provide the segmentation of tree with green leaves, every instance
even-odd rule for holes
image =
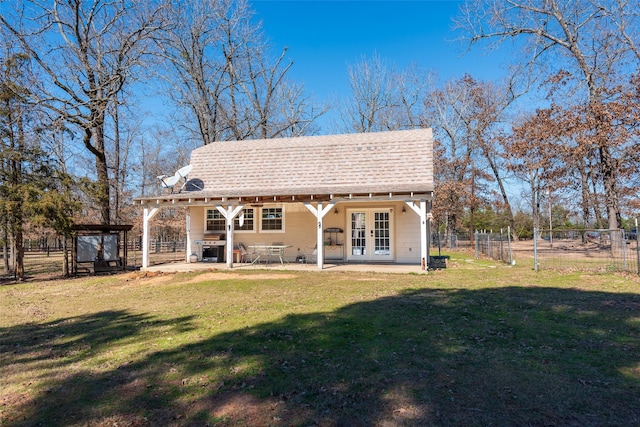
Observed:
[[[26,223],[38,226],[47,226],[66,236],[70,234],[73,214],[76,204],[65,195],[70,194],[65,191],[69,183],[56,167],[56,163],[40,148],[40,135],[44,130],[42,118],[28,88],[33,78],[28,55],[7,49],[0,65],[0,211],[3,221],[0,226],[11,241],[14,255],[13,275],[20,279],[24,279],[24,257],[23,236]]]

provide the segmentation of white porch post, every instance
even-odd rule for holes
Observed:
[[[428,270],[429,254],[429,238],[430,233],[428,209],[428,204],[426,199],[420,199],[420,205],[416,206],[412,200],[405,200],[405,203],[419,216],[420,222],[420,231],[421,241],[420,245],[421,251],[421,270]]]
[[[323,269],[324,259],[324,252],[323,229],[323,220],[324,214],[322,214],[322,202],[319,202],[317,209],[318,214],[317,217],[317,241],[316,245],[317,251],[317,267],[319,270]]]
[[[318,202],[317,210],[310,202],[305,202],[304,204],[307,209],[314,214],[317,220],[317,242],[316,246],[317,256],[317,266],[319,270],[323,269],[324,257],[323,230],[323,218],[328,212],[332,210],[335,204],[335,201],[331,201],[324,209],[322,206],[322,202]]]
[[[429,223],[427,213],[427,201],[423,199],[424,200],[420,200],[420,204],[421,230],[421,270],[428,270],[429,260],[429,241],[430,237],[429,228]]]
[[[159,208],[155,207],[150,209],[145,205],[143,212],[143,239],[142,244],[143,248],[142,259],[142,269],[148,268],[149,264],[149,221],[159,212]]]
[[[226,264],[227,268],[232,268],[233,266],[234,235],[234,220],[237,215],[243,210],[244,206],[243,204],[237,206],[229,205],[228,204],[226,208],[220,205],[215,205],[219,212],[225,217],[226,221],[226,244],[227,248],[226,253]]]
[[[191,242],[191,238],[190,231],[191,233],[190,215],[190,209],[192,208],[187,208],[186,219],[186,257],[185,262],[190,262],[190,256],[192,252]]]

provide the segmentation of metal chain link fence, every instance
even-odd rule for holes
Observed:
[[[640,274],[640,251],[636,235],[627,234],[624,230],[592,229],[551,230],[537,229],[534,232],[534,268],[538,270],[547,269],[605,271],[624,271]]]
[[[514,263],[510,229],[508,228],[505,233],[502,229],[499,233],[488,232],[490,233],[475,231],[474,236],[476,258],[478,258],[481,254],[510,265]]]
[[[532,244],[534,270],[552,269],[561,270],[610,271],[621,271],[640,274],[640,250],[636,233],[627,233],[623,230],[588,229],[555,230],[535,229]],[[440,254],[442,250],[474,250],[476,258],[484,256],[510,264],[515,263],[513,246],[508,229],[499,233],[479,232],[474,233],[473,238],[467,233],[433,233],[431,240],[432,254]],[[62,276],[64,255],[63,249],[55,247],[48,248],[28,248],[25,252],[24,263],[25,275],[31,277]],[[150,265],[172,262],[186,261],[186,239],[168,241],[150,240]],[[140,268],[142,260],[142,248],[139,238],[128,241],[128,267],[132,269]],[[4,267],[0,272],[0,279],[7,280],[15,279],[11,249],[6,252],[0,247],[0,260]]]

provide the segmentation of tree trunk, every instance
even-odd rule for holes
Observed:
[[[118,100],[117,97],[114,101],[113,115],[114,125],[114,163],[113,167],[114,173],[114,186],[113,184],[114,192],[114,220],[115,224],[120,224],[120,193],[121,187],[120,174],[121,168],[120,161],[120,143],[119,120],[119,116],[118,112],[119,108]]]
[[[63,262],[63,275],[66,277],[70,276],[69,271],[68,244],[68,240],[65,236],[62,240]]]
[[[10,270],[10,264],[9,262],[10,252],[9,237],[6,229],[5,228],[3,235],[3,256],[4,272],[5,274],[9,274]],[[8,223],[6,223],[5,226],[8,227]]]
[[[604,191],[605,195],[605,200],[608,216],[608,228],[611,230],[618,230],[621,226],[621,219],[618,204],[618,196],[616,182],[616,168],[608,146],[602,145],[599,150],[601,161],[601,171],[603,178]]]
[[[24,280],[25,276],[24,265],[24,243],[23,236],[22,223],[18,224],[14,233],[14,238],[15,268],[14,273],[16,278],[20,280]],[[22,220],[22,215],[20,214],[18,219],[18,220]]]
[[[507,213],[510,227],[513,239],[517,241],[518,239],[516,232],[515,220],[506,191],[504,185],[503,181],[499,174],[498,168],[486,149],[483,149],[485,157],[489,163],[490,167],[497,182],[499,187],[500,191]]]
[[[588,176],[584,169],[580,167],[581,185],[581,195],[582,201],[581,199],[582,216],[583,224],[585,228],[588,226],[589,216],[589,198],[590,200],[589,189]]]
[[[533,228],[539,231],[540,227],[540,204],[539,189],[538,180],[534,178],[531,181],[531,200],[533,223]]]
[[[97,177],[97,186],[95,195],[97,206],[100,212],[100,218],[101,224],[110,224],[110,186],[107,161],[105,153],[104,134],[104,115],[96,114],[100,117],[95,121],[95,126],[90,129],[85,129],[85,134],[84,139],[85,145],[93,154],[95,158],[95,162]],[[94,144],[90,144],[93,136]]]

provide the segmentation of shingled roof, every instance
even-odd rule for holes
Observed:
[[[257,140],[218,142],[195,149],[192,153],[190,163],[193,167],[186,187],[180,194],[180,198],[235,198],[260,200],[270,198],[319,199],[335,196],[371,194],[388,194],[429,193],[433,191],[433,139],[431,129],[414,130]]]

